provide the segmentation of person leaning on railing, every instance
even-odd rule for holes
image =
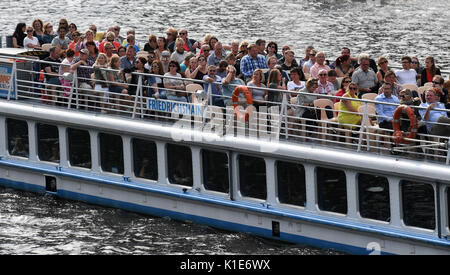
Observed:
[[[88,109],[87,100],[87,96],[90,92],[88,91],[92,89],[91,82],[91,75],[93,71],[92,67],[95,61],[89,57],[89,51],[86,49],[82,49],[79,56],[74,58],[71,68],[72,71],[77,71],[78,85],[80,89],[79,91],[80,97],[85,99],[85,108]]]

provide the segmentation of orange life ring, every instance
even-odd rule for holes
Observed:
[[[241,85],[235,88],[232,94],[232,103],[235,115],[238,120],[247,122],[249,119],[249,117],[252,113],[254,108],[252,104],[253,104],[253,101],[251,93],[246,86]],[[243,92],[246,99],[247,104],[249,105],[245,110],[245,114],[242,113],[240,109],[238,104],[239,100],[239,96],[241,92]]]
[[[407,114],[409,118],[410,122],[410,126],[408,130],[409,134],[406,138],[410,139],[414,139],[416,137],[417,133],[418,123],[416,117],[412,108],[406,105],[401,105],[396,108],[396,109],[393,116],[393,121],[392,119],[394,133],[393,134],[394,141],[396,144],[403,143],[407,144],[410,142],[407,140],[405,140],[405,135],[406,134],[401,131],[400,126],[400,118],[402,114],[403,113]]]

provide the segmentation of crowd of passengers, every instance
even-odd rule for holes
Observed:
[[[269,88],[307,93],[312,95],[286,93],[288,101],[294,103],[287,113],[293,116],[317,119],[317,112],[311,107],[319,95],[331,95],[341,97],[333,100],[339,103],[339,111],[337,119],[339,123],[357,125],[361,123],[361,115],[357,114],[361,103],[344,98],[359,98],[368,93],[377,93],[375,101],[426,107],[415,111],[418,120],[423,121],[418,132],[450,136],[450,120],[447,112],[435,109],[450,109],[450,80],[445,81],[432,56],[425,57],[425,66],[421,66],[418,58],[406,56],[401,58],[402,69],[394,70],[389,67],[389,61],[381,55],[376,61],[365,53],[356,57],[352,56],[349,48],[343,47],[340,56],[334,61],[327,60],[325,52],[316,50],[311,46],[307,47],[302,57],[297,59],[289,45],[283,45],[280,52],[277,42],[258,39],[253,43],[232,41],[230,45],[220,42],[218,38],[210,34],[205,35],[202,41],[190,38],[186,29],[167,28],[166,35],[158,36],[151,34],[143,47],[136,41],[134,29],[127,29],[125,38],[120,35],[121,28],[117,25],[112,26],[104,32],[98,32],[96,25],[90,25],[88,30],[80,32],[75,24],[61,18],[55,32],[51,23],[35,19],[30,26],[19,22],[12,37],[14,47],[29,49],[41,49],[44,44],[50,44],[49,53],[45,60],[63,65],[42,64],[41,68],[46,74],[46,83],[70,87],[70,83],[62,75],[67,72],[77,71],[79,87],[98,91],[99,96],[108,91],[115,95],[101,104],[103,108],[115,98],[123,97],[127,98],[136,94],[137,75],[129,73],[136,72],[175,77],[169,78],[148,77],[144,84],[150,87],[144,96],[186,102],[192,99],[185,89],[187,84],[183,79],[203,80],[205,90],[212,84],[213,105],[224,107],[232,104],[231,95],[237,85],[247,85],[250,89],[255,107],[270,106],[281,102],[283,98],[281,93],[264,90],[259,88]],[[396,106],[376,104],[379,127],[392,129],[392,120]],[[431,84],[422,96],[415,88],[404,89],[404,84],[414,84],[418,87]],[[116,71],[105,71],[101,68],[110,68]],[[69,88],[65,88],[64,96],[68,95]],[[326,112],[331,119],[333,112]]]

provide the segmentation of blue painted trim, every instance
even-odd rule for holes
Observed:
[[[29,170],[36,172],[62,177],[67,177],[89,182],[95,182],[122,188],[158,194],[172,197],[235,208],[267,215],[273,215],[275,219],[281,217],[352,230],[374,234],[378,234],[393,238],[398,238],[408,240],[418,241],[434,245],[442,246],[450,248],[450,241],[427,235],[416,234],[393,229],[347,221],[343,221],[335,218],[321,216],[308,213],[303,213],[285,209],[269,208],[264,204],[245,202],[232,201],[206,194],[192,193],[197,191],[192,190],[185,192],[172,188],[126,181],[121,177],[115,178],[102,175],[78,171],[66,171],[58,166],[40,165],[16,160],[6,160],[0,158],[0,165]],[[44,187],[34,185],[6,180],[10,182],[3,185],[40,193],[46,192]],[[104,205],[128,209],[120,206],[124,202],[116,201],[112,204],[104,204],[99,201],[98,203]],[[172,213],[174,219],[186,220],[186,218],[178,218],[176,212]],[[69,199],[80,200],[76,195],[72,195]],[[230,230],[235,231],[237,225],[233,224]],[[69,191],[58,190],[58,195]],[[140,212],[139,209],[129,209],[132,211]],[[4,183],[5,179],[0,179],[0,183]],[[300,237],[292,234],[294,239]],[[201,220],[201,217],[196,217],[195,220]],[[273,238],[270,230],[269,237]],[[331,246],[322,246],[329,249]],[[86,195],[78,194],[81,197]],[[224,228],[221,225],[216,227]],[[246,230],[238,230],[240,231],[247,232]],[[255,232],[253,233],[263,236],[264,236]],[[298,242],[294,240],[289,241]]]

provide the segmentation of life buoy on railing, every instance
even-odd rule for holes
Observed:
[[[252,113],[254,108],[252,104],[253,104],[253,101],[251,93],[246,86],[241,85],[235,88],[232,94],[232,103],[235,115],[238,120],[247,122],[249,119],[249,117]],[[245,110],[245,114],[242,113],[240,109],[238,104],[239,102],[239,96],[241,92],[245,94],[244,95],[246,99],[247,104],[249,105]]]
[[[414,139],[416,137],[417,133],[418,124],[414,112],[412,108],[406,105],[401,105],[396,108],[396,109],[394,113],[392,122],[393,124],[393,129],[394,131],[393,136],[395,144],[403,143],[407,144],[410,142],[407,140],[405,140],[405,135],[401,130],[400,127],[400,119],[402,114],[405,113],[409,118],[410,122],[410,126],[408,130],[409,134],[406,138],[410,139]]]

